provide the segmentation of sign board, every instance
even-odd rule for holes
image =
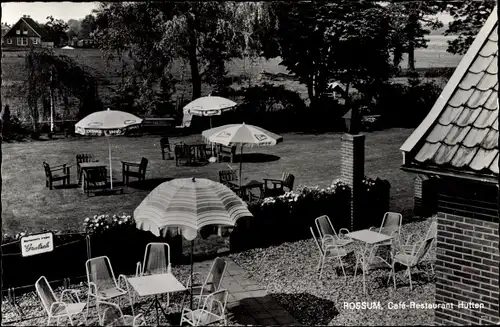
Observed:
[[[54,247],[53,237],[53,233],[48,232],[46,233],[37,234],[33,235],[25,236],[21,238],[21,246],[22,256],[25,257],[39,254],[53,251]]]

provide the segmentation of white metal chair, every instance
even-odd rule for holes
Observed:
[[[42,276],[35,282],[35,287],[44,308],[48,315],[47,326],[51,325],[51,320],[55,317],[58,325],[61,318],[68,318],[70,324],[73,325],[72,317],[79,314],[83,314],[86,324],[87,320],[83,312],[86,304],[81,302],[78,295],[79,291],[78,290],[68,289],[63,290],[60,298],[57,298],[46,278],[47,277]],[[64,297],[70,294],[76,295],[76,303],[69,297],[70,302],[64,302]]]
[[[136,268],[136,277],[146,275],[160,274],[167,273],[171,273],[170,250],[169,244],[165,243],[152,242],[147,244],[144,255],[143,263],[138,262]],[[167,292],[167,307],[169,304],[169,295]]]
[[[342,259],[344,257],[348,254],[347,250],[340,246],[334,243],[329,243],[324,245],[321,245],[316,236],[312,227],[310,227],[310,231],[313,237],[319,251],[320,255],[320,259],[317,267],[320,271],[319,278],[321,279],[324,266],[327,257],[332,256],[338,259],[339,261],[345,278],[347,278],[343,264]]]
[[[101,318],[100,316],[99,324],[102,326],[145,326],[146,324],[145,318],[141,313],[136,316],[130,315],[124,315],[122,311],[118,305],[114,303],[102,301],[98,301],[103,313]]]
[[[389,236],[395,236],[395,234],[400,235],[401,228],[402,222],[402,216],[400,213],[390,212],[386,212],[384,215],[381,226],[379,227],[378,232]],[[380,244],[380,246],[385,245],[390,245],[391,243],[389,240],[388,242]],[[375,227],[370,227],[370,231],[376,229]]]
[[[404,250],[407,254],[411,254],[412,249],[411,245],[413,244],[412,241],[415,238],[420,242],[424,241],[428,239],[432,239],[431,248],[434,243],[435,243],[437,236],[437,222],[433,221],[430,225],[428,230],[424,238],[422,238],[417,234],[413,233],[408,236],[405,243],[405,247],[401,247],[400,250]],[[429,252],[428,250],[425,256],[421,261],[428,260],[430,261],[430,267],[433,274],[434,274],[434,270],[431,258],[429,258],[430,254],[430,250]]]
[[[204,299],[209,295],[215,292],[219,291],[225,272],[227,268],[227,262],[221,258],[217,257],[214,260],[211,266],[210,270],[203,283],[204,284],[199,284],[193,283],[192,292],[193,299],[198,300],[198,308],[202,304]],[[186,288],[191,291],[191,279],[189,276],[186,282]],[[195,276],[199,276],[199,273],[194,272],[193,275],[193,281]]]
[[[108,302],[113,299],[126,295],[128,292],[128,283],[124,275],[119,275],[117,282],[109,258],[106,256],[99,256],[101,257],[92,258],[86,261],[86,268],[88,284],[87,305],[87,317],[89,311],[90,299],[93,298],[96,300],[96,308],[100,319],[99,302]],[[127,290],[124,289],[119,286],[120,281],[124,283]],[[134,314],[133,304],[131,299],[129,298],[130,306],[131,304],[132,314]]]
[[[224,288],[208,295],[205,299],[203,306],[195,310],[191,310],[190,308],[183,308],[181,315],[180,326],[185,322],[192,326],[204,326],[221,322],[225,325],[227,325],[226,316],[226,306],[229,293]]]
[[[349,232],[349,230],[345,228],[341,228],[338,235],[334,228],[330,219],[326,214],[315,219],[315,224],[319,233],[320,237],[322,246],[326,245],[324,244],[334,243],[339,246],[345,246],[353,242],[347,235]]]
[[[394,269],[396,262],[407,267],[405,275],[408,275],[410,284],[410,290],[412,290],[411,268],[417,267],[421,263],[428,252],[435,238],[428,238],[411,245],[400,245],[394,254],[392,254],[392,267],[391,272],[389,276],[388,283],[392,275],[395,289],[396,289],[396,284],[395,273]]]

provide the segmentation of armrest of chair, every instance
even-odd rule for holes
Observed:
[[[146,321],[144,316],[142,313],[137,315],[133,318],[133,326],[142,326],[146,325]],[[137,323],[137,322],[140,318],[142,321],[142,323],[138,324]]]
[[[79,304],[81,301],[79,297],[80,291],[81,290],[70,289],[66,289],[62,291],[61,296],[61,301],[65,302],[64,301],[64,296],[67,294],[71,294],[71,293],[75,295]]]
[[[88,293],[89,295],[97,297],[97,285],[93,282],[88,282]],[[92,291],[93,288],[93,293]]]
[[[66,314],[70,313],[68,312],[66,303],[65,303],[61,301],[57,301],[52,303],[49,310],[52,315],[54,313],[53,310],[53,309],[58,306],[62,306],[65,311]]]
[[[136,267],[136,277],[139,277],[142,273],[142,267],[141,262],[137,262]]]
[[[338,234],[339,238],[344,238],[349,239],[351,238],[346,235],[350,233],[350,231],[346,228],[342,228],[338,230],[340,231],[339,232]]]
[[[126,166],[139,167],[140,165],[140,163],[130,162],[128,162],[122,161],[122,166]]]
[[[413,233],[409,235],[408,236],[404,244],[404,245],[408,245],[412,243],[411,242],[412,237],[417,237],[418,241],[422,241],[421,237],[417,234],[415,233]]]
[[[129,284],[126,276],[122,274],[121,273],[118,277],[118,287],[120,290],[120,287],[122,291],[127,291],[128,294],[129,288]],[[125,288],[121,288],[120,285],[121,280],[125,284]]]

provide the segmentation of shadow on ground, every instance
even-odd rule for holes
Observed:
[[[273,317],[280,322],[279,319],[288,314],[294,317],[301,325],[326,325],[339,313],[333,302],[313,295],[308,293],[289,294],[285,293],[274,293],[271,295],[269,294],[263,297],[253,298],[247,298],[241,299],[237,305],[227,309],[228,313],[232,314],[233,320],[237,323],[245,325],[248,314],[252,315],[258,322],[262,323],[266,318],[260,320],[258,316],[264,317],[262,313],[258,313],[257,308],[255,312],[248,312],[255,307],[255,300],[261,303],[263,308],[266,308]],[[278,303],[284,309],[282,313],[276,311],[276,309],[272,309],[272,303]],[[291,321],[285,324],[290,325]]]
[[[242,158],[244,163],[260,163],[276,161],[280,159],[280,157],[275,155],[260,153],[243,153],[242,155],[240,154],[236,154],[234,158],[234,163],[238,163],[240,162],[240,158]]]
[[[174,178],[156,178],[152,179],[147,179],[144,181],[130,181],[128,185],[129,188],[133,188],[134,189],[150,191],[152,190],[161,184],[168,181],[172,180]]]

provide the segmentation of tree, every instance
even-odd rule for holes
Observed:
[[[444,35],[457,35],[457,38],[448,42],[447,52],[454,54],[458,54],[462,55],[466,53],[479,31],[483,26],[491,13],[495,7],[496,1],[492,0],[484,0],[480,1],[474,0],[466,0],[459,2],[451,2],[447,7],[454,20],[449,25]]]
[[[91,38],[92,33],[94,32],[97,27],[95,15],[94,17],[91,13],[90,15],[86,15],[81,22],[81,29],[79,35],[78,35],[80,38],[87,39]]]
[[[69,29],[67,33],[69,40],[72,40],[80,35],[82,27],[81,22],[80,20],[70,19],[67,23]]]
[[[58,47],[67,42],[68,38],[67,31],[69,27],[67,23],[60,19],[55,19],[51,16],[47,16],[47,22],[43,26],[44,29],[48,36],[49,42],[54,42],[54,47]]]
[[[53,119],[55,112],[55,98],[57,93],[66,96],[70,94],[76,97],[80,100],[80,104],[78,116],[82,117],[94,111],[99,110],[102,105],[99,100],[97,89],[97,83],[95,77],[77,64],[74,60],[64,55],[55,55],[50,49],[44,49],[40,51],[31,48],[26,58],[26,67],[28,71],[27,88],[27,100],[30,113],[32,120],[33,131],[36,135],[38,132],[39,111],[38,106],[39,101],[50,103],[51,133],[53,130]]]
[[[436,15],[442,11],[444,7],[442,2],[434,0],[406,1],[392,0],[387,6],[391,16],[391,48],[393,52],[393,66],[398,67],[402,60],[404,52],[408,54],[408,69],[415,72],[415,50],[419,48],[426,48],[429,40],[424,37],[430,34],[430,29],[437,29],[442,27],[443,25]]]
[[[214,1],[212,2],[166,2],[102,3],[96,14],[97,29],[95,33],[95,39],[101,49],[109,55],[122,55],[126,53],[132,59],[136,70],[143,80],[140,88],[143,95],[150,94],[152,84],[157,87],[161,79],[169,75],[173,61],[177,59],[188,63],[190,68],[193,99],[201,96],[202,80],[218,87],[226,72],[223,64],[232,58],[242,57],[246,47],[244,28],[250,26],[242,21],[253,19],[254,15],[242,15],[251,6],[259,7],[259,3],[242,3]]]
[[[328,83],[333,80],[340,81],[348,87],[353,86],[357,88],[387,80],[390,70],[388,46],[389,42],[389,18],[382,6],[371,2],[338,1],[329,3],[273,3],[270,16],[271,25],[271,31],[262,33],[262,37],[267,41],[275,41],[276,45],[268,46],[263,50],[267,58],[280,56],[282,60],[281,64],[298,77],[300,81],[306,85],[311,102],[315,102],[326,90]]]

